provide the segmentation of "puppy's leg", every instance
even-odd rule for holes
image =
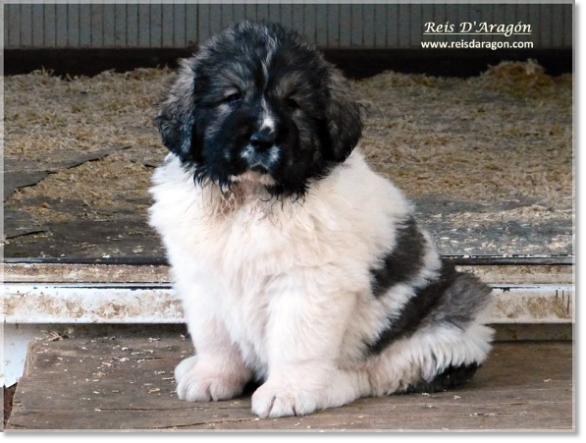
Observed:
[[[208,305],[192,290],[189,294],[183,294],[185,315],[194,346],[197,354],[184,360],[176,367],[175,376],[177,383],[177,394],[180,399],[191,401],[227,400],[239,395],[252,375],[245,365],[239,351],[232,343],[226,329],[218,318],[210,310]]]
[[[276,417],[308,414],[318,409],[341,405],[352,401],[364,394],[367,384],[366,377],[357,372],[340,370],[338,363],[342,341],[348,320],[355,303],[355,295],[345,292],[324,294],[317,291],[310,293],[298,291],[285,291],[274,295],[271,299],[269,310],[270,317],[266,332],[269,363],[268,379],[252,396],[252,411],[260,417]]]

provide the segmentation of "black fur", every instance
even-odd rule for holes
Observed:
[[[424,323],[448,323],[453,326],[463,329],[473,320],[477,312],[484,308],[489,301],[491,289],[481,282],[474,275],[457,272],[451,263],[443,261],[438,278],[424,287],[415,289],[415,293],[409,300],[404,307],[398,318],[390,319],[388,327],[381,332],[377,340],[367,346],[369,354],[379,354],[394,341],[411,336]]]
[[[441,392],[464,385],[472,379],[480,365],[476,363],[467,365],[453,366],[449,366],[443,371],[435,376],[434,380],[428,381],[421,381],[413,385],[409,385],[404,391],[397,392],[400,394],[427,393]]]
[[[324,178],[337,163],[344,161],[356,145],[361,135],[362,126],[359,106],[353,98],[346,81],[334,67],[324,60],[321,54],[305,43],[297,33],[284,30],[280,25],[243,22],[228,29],[210,40],[190,59],[186,60],[160,111],[157,121],[165,146],[179,157],[194,173],[195,181],[202,183],[210,181],[229,189],[232,178],[251,170],[270,175],[276,184],[266,187],[272,195],[304,195],[310,180]],[[256,152],[246,157],[253,136],[261,130],[262,119],[268,108],[274,121],[274,141],[275,151],[271,157],[269,152]]]
[[[414,219],[410,217],[403,224],[398,226],[396,232],[396,243],[393,249],[381,260],[382,266],[370,270],[372,281],[371,285],[373,294],[377,298],[383,295],[391,287],[399,283],[406,282],[416,276],[422,267],[425,251],[426,240],[418,228]]]

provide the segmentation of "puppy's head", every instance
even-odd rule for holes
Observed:
[[[197,180],[214,182],[225,188],[244,177],[257,179],[274,195],[303,195],[311,179],[324,177],[332,166],[345,160],[359,141],[362,128],[359,109],[343,76],[314,49],[303,42],[297,33],[285,31],[280,25],[243,22],[212,38],[191,58],[182,61],[182,65],[157,118],[158,124],[165,146],[193,169]]]

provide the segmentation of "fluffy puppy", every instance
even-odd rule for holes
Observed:
[[[157,119],[164,145],[172,152],[155,174],[150,222],[162,236],[197,355],[180,362],[175,372],[178,397],[190,401],[226,400],[239,395],[249,380],[263,383],[252,396],[252,411],[260,417],[299,415],[348,403],[360,397],[444,389],[468,380],[489,353],[492,331],[483,324],[491,290],[471,275],[456,272],[450,264],[442,262],[427,233],[416,225],[413,208],[394,185],[371,170],[356,147],[361,135],[360,110],[343,76],[299,36],[276,25],[241,23],[210,39],[193,57],[183,61]]]

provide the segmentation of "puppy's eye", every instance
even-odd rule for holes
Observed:
[[[241,95],[240,92],[234,92],[226,96],[222,99],[222,103],[230,103],[235,102],[241,99]]]
[[[287,105],[288,106],[293,109],[297,109],[299,108],[299,104],[294,98],[290,97],[288,97],[285,101]]]

